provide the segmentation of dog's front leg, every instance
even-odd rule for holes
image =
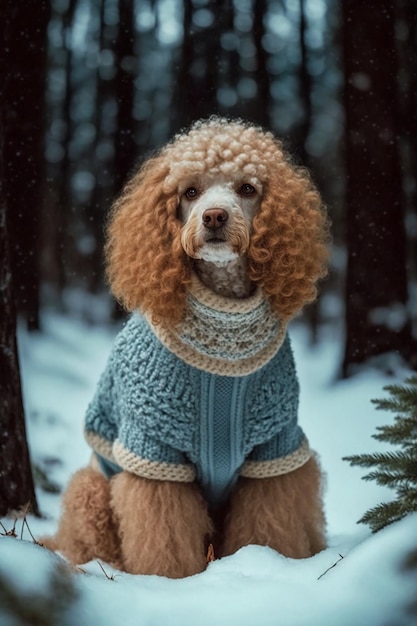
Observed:
[[[54,537],[45,537],[40,540],[43,545],[52,550],[59,551],[75,564],[83,564],[90,560],[100,558],[116,567],[120,567],[120,553],[117,527],[111,513],[110,502],[110,481],[93,468],[87,467],[74,474],[63,496],[63,508],[57,532]]]
[[[270,546],[283,555],[294,558],[303,558],[311,556],[325,548],[325,523],[321,495],[321,474],[316,459],[313,457],[303,466],[285,475],[268,478],[240,478],[235,490],[231,497],[230,510],[225,523],[222,556],[231,554],[241,547],[250,544],[254,544]]]
[[[129,573],[142,574],[155,574],[175,578],[185,577],[203,571],[206,566],[206,539],[212,532],[212,524],[207,512],[207,507],[196,485],[192,483],[185,483],[145,479],[124,471],[112,479],[112,509],[118,521],[124,569]]]

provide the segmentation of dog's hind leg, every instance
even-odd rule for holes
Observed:
[[[112,508],[118,519],[124,569],[129,573],[142,574],[155,574],[175,578],[185,577],[203,571],[206,566],[207,538],[212,534],[212,523],[208,515],[206,504],[195,484],[144,479],[125,471],[112,478]]]
[[[92,559],[101,559],[115,566],[120,568],[120,553],[117,527],[113,519],[110,506],[110,484],[108,479],[98,471],[88,466],[74,474],[64,494],[62,504],[63,508],[57,532],[54,537],[45,537],[40,540],[45,547],[60,552],[75,564],[85,563]]]
[[[285,475],[267,478],[240,478],[231,499],[230,508],[225,525],[222,556],[231,554],[241,547],[250,544],[254,544],[270,546],[285,556],[295,558],[309,557],[325,548],[325,521],[322,502],[321,473],[316,459],[312,457],[305,465]]]

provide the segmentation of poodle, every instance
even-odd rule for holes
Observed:
[[[320,197],[306,170],[295,165],[273,134],[245,121],[213,117],[197,122],[148,159],[128,183],[113,208],[108,222],[106,251],[108,278],[114,295],[132,315],[119,334],[86,416],[85,435],[93,451],[90,465],[74,475],[63,497],[63,510],[56,535],[44,543],[79,564],[98,557],[127,572],[180,578],[201,572],[207,567],[207,549],[217,557],[228,556],[249,543],[270,546],[286,557],[305,558],[325,548],[325,520],[322,501],[323,477],[317,457],[297,421],[299,387],[286,325],[307,303],[316,299],[316,282],[326,274],[329,237],[328,220]]]

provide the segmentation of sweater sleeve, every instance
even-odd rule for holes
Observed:
[[[115,383],[113,359],[111,355],[105,369],[99,380],[95,394],[87,409],[85,420],[85,438],[92,449],[100,456],[112,463],[116,462],[115,461],[112,450],[112,446],[113,442],[117,436],[118,424],[118,415],[117,388]]]
[[[177,406],[174,392],[166,388],[176,376],[168,376],[170,369],[165,377],[168,382],[162,387],[158,373],[167,368],[165,350],[153,336],[140,318],[133,317],[117,337],[106,368],[99,381],[96,393],[87,411],[85,430],[87,442],[104,461],[118,468],[149,479],[191,482],[195,479],[195,470],[182,451],[183,438],[190,436],[186,428],[179,429],[180,419],[186,410],[181,406]],[[112,467],[111,472],[117,471]]]
[[[113,453],[117,464],[123,469],[144,478],[167,481],[192,482],[195,478],[195,470],[193,465],[187,461],[183,453],[149,434],[144,430],[135,432],[134,438],[129,431],[122,428],[117,439],[113,445]]]
[[[288,473],[304,465],[309,459],[311,455],[308,442],[301,428],[295,423],[286,425],[281,431],[268,441],[255,447],[242,467],[239,475],[250,478],[263,478],[276,476]]]

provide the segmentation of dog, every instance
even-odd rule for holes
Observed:
[[[93,451],[91,464],[74,475],[63,497],[63,510],[56,535],[44,542],[79,565],[97,557],[126,572],[179,578],[202,572],[207,566],[207,548],[212,543],[217,557],[226,556],[249,544],[269,546],[287,557],[306,558],[325,548],[325,518],[322,499],[323,477],[318,461],[297,421],[299,387],[286,326],[307,302],[315,300],[318,280],[326,274],[329,244],[328,220],[321,198],[306,170],[294,164],[277,137],[246,121],[212,117],[193,124],[145,162],[127,184],[113,208],[108,222],[106,250],[108,277],[114,295],[132,315],[116,339],[111,356],[86,414],[85,435]]]

